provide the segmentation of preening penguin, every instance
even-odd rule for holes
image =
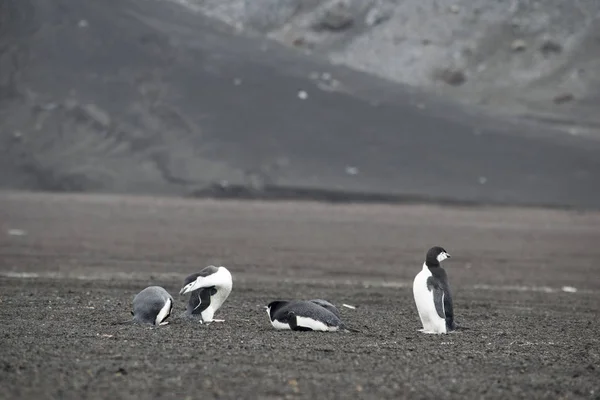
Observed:
[[[337,313],[337,309],[330,303],[323,300],[315,300],[309,301],[296,300],[292,301],[273,301],[267,305],[266,310],[272,325],[275,329],[282,330],[307,331],[321,331],[330,332],[339,330],[343,325]],[[334,313],[328,308],[333,308]]]
[[[228,297],[232,290],[232,274],[223,266],[217,267],[210,265],[198,273],[190,275],[185,279],[183,287],[180,292],[181,295],[191,292],[190,298],[185,313],[187,317],[200,317],[201,322],[225,322],[222,320],[213,319],[214,314],[222,305]]]
[[[439,334],[443,333],[447,333],[456,329],[456,325],[454,321],[453,304],[446,271],[441,267],[440,263],[444,260],[451,257],[443,247],[435,246],[427,252],[425,261],[422,269],[416,276],[413,283],[413,292],[416,305],[423,327],[422,332]]]
[[[154,325],[156,326],[168,324],[167,319],[170,315],[173,307],[173,298],[164,288],[157,286],[151,286],[146,288],[136,295],[133,300],[133,310],[131,313],[133,316],[133,322],[145,323]]]

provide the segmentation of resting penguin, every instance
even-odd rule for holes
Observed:
[[[337,309],[330,303],[323,300],[306,301],[302,300],[295,300],[293,301],[273,301],[266,306],[266,310],[272,325],[275,329],[282,330],[305,331],[321,331],[330,332],[339,330],[343,325],[338,315],[327,308],[332,307],[337,313]],[[320,305],[324,303],[327,307]]]
[[[164,288],[157,286],[151,286],[146,288],[136,295],[133,300],[133,310],[131,313],[133,316],[133,322],[145,323],[157,326],[168,324],[167,319],[170,315],[173,307],[173,298]]]
[[[331,303],[325,300],[321,299],[312,299],[314,300],[310,300],[310,301],[323,307],[333,313],[336,317],[340,318],[340,315],[338,309]]]
[[[438,334],[447,333],[456,329],[456,325],[454,321],[453,304],[446,271],[441,267],[440,263],[444,260],[451,257],[443,247],[435,246],[428,250],[422,270],[416,276],[413,283],[413,292],[416,305],[423,327],[422,332],[427,333]]]
[[[214,314],[222,305],[228,297],[232,289],[232,277],[229,271],[223,266],[217,267],[211,265],[205,268],[198,273],[192,274],[185,279],[183,287],[180,292],[180,295],[192,292],[185,312],[185,316],[190,317],[199,317],[200,322],[224,322],[224,320],[213,319]]]

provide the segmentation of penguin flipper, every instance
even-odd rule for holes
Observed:
[[[446,318],[444,305],[445,295],[443,288],[439,285],[437,281],[430,276],[427,280],[427,287],[429,291],[433,293],[433,299],[436,311],[439,317],[444,319]]]
[[[297,320],[297,316],[293,313],[290,312],[289,317],[289,325],[291,330],[294,331],[312,331],[313,329],[299,325],[298,326]]]

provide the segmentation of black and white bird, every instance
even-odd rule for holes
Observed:
[[[144,323],[156,326],[164,325],[168,324],[167,319],[171,314],[173,307],[173,298],[164,288],[157,286],[151,286],[144,289],[133,298],[133,309],[131,313],[134,316],[132,322]]]
[[[180,291],[180,295],[191,293],[189,301],[184,315],[188,317],[198,317],[200,321],[205,323],[214,322],[224,322],[224,320],[213,319],[214,314],[224,303],[232,291],[232,276],[228,269],[222,266],[216,267],[211,265],[196,273],[189,276],[184,280],[184,286]]]
[[[413,292],[416,305],[423,327],[420,331],[425,333],[436,334],[447,333],[456,329],[454,318],[453,304],[446,271],[441,267],[440,263],[445,259],[450,258],[450,254],[442,247],[436,246],[428,250],[422,270],[416,276],[413,283]]]
[[[318,299],[308,301],[302,300],[284,301],[280,300],[271,302],[266,306],[266,310],[272,325],[275,329],[282,330],[305,331],[319,331],[330,332],[337,331],[343,327],[337,308],[332,304],[324,300]]]

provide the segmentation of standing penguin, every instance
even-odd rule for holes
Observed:
[[[133,300],[133,310],[131,313],[133,316],[133,322],[145,323],[157,326],[168,324],[167,319],[170,315],[173,307],[173,301],[172,297],[164,288],[157,286],[151,286],[146,288],[136,295]]]
[[[337,311],[332,304],[323,300],[318,299],[315,301],[306,301],[302,300],[286,301],[275,301],[271,302],[266,306],[266,310],[272,325],[275,329],[282,330],[305,331],[321,331],[330,332],[339,330],[343,325],[339,317],[327,308],[332,307]]]
[[[456,329],[456,325],[454,321],[453,304],[446,271],[441,267],[440,263],[445,259],[450,258],[450,254],[442,247],[436,246],[428,250],[422,270],[416,276],[413,283],[413,292],[415,301],[423,327],[422,332],[436,334],[447,333]]]
[[[198,272],[187,277],[184,282],[184,287],[180,290],[180,295],[192,292],[185,312],[186,317],[200,317],[200,322],[224,322],[224,320],[213,319],[214,314],[222,305],[228,297],[232,290],[232,277],[230,272],[223,266],[217,267],[211,265]]]

